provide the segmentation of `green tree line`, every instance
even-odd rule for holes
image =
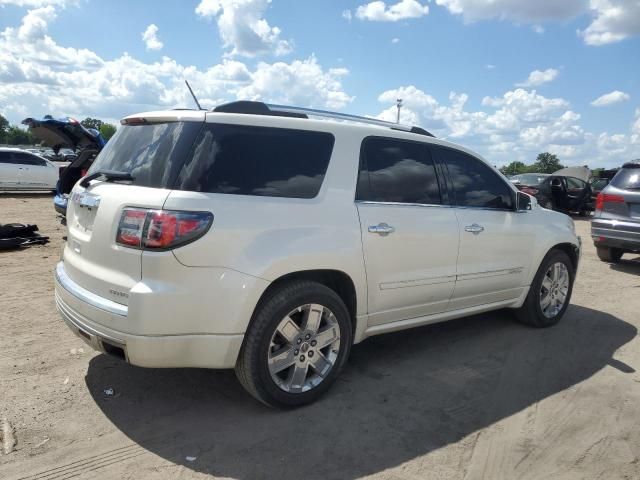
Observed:
[[[528,165],[519,161],[514,161],[500,168],[500,170],[503,174],[508,176],[526,173],[546,173],[550,174],[563,168],[564,168],[557,156],[548,152],[544,152],[539,154],[533,164]]]

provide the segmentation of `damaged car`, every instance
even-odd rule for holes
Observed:
[[[68,149],[74,152],[76,156],[69,165],[61,169],[54,199],[54,209],[64,217],[66,213],[69,194],[75,183],[84,176],[99,152],[107,142],[97,130],[86,128],[73,118],[65,117],[56,119],[48,115],[41,119],[27,118],[22,122],[37,139],[53,150],[54,154],[58,155]]]

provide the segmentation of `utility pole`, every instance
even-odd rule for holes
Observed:
[[[396,123],[400,124],[400,115],[401,107],[403,106],[403,102],[402,99],[397,99],[397,119]]]

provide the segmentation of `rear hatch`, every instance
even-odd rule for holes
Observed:
[[[65,269],[70,278],[91,292],[122,304],[128,304],[128,292],[141,278],[142,250],[122,246],[116,243],[116,236],[124,207],[138,207],[152,209],[161,209],[203,123],[205,115],[199,112],[176,112],[172,115],[146,114],[142,117],[125,119],[126,124],[121,126],[98,156],[89,170],[86,179],[93,174],[98,175],[96,179],[89,182],[82,180],[72,191],[67,212],[68,239],[64,254]],[[103,171],[129,174],[131,178],[126,180],[108,175],[99,175]]]
[[[640,164],[633,163],[624,165],[598,197],[596,205],[596,217],[624,221],[629,221],[640,222]]]
[[[22,121],[22,124],[27,125],[31,133],[44,144],[56,150],[64,148],[68,148],[74,151],[80,148],[102,148],[106,142],[99,132],[94,129],[88,129],[81,125],[77,120],[67,117],[56,119],[50,116],[47,116],[42,119],[27,118]]]

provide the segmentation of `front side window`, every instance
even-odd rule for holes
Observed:
[[[328,167],[334,144],[333,134],[324,132],[278,128],[246,126],[225,124],[206,124],[195,143],[192,156],[188,158],[180,174],[175,189],[214,193],[311,199],[318,194]]]
[[[440,191],[434,165],[428,146],[421,143],[381,137],[371,137],[364,140],[361,150],[361,157],[356,200],[366,201],[423,204],[441,204]]]
[[[585,188],[587,184],[583,181],[579,179],[572,177],[567,177],[567,181],[568,189],[573,190],[581,190]]]
[[[514,209],[514,193],[500,176],[485,163],[463,152],[447,148],[438,147],[439,156],[447,168],[453,184],[454,196],[454,204],[458,206],[482,208],[505,209]]]

